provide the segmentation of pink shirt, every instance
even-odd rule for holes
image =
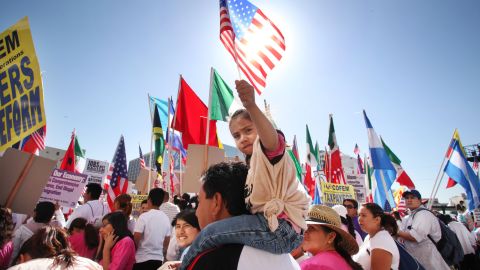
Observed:
[[[13,243],[12,241],[8,241],[0,250],[0,269],[7,269],[13,253]]]
[[[93,259],[96,253],[96,248],[91,249],[86,245],[84,232],[82,231],[83,232],[78,232],[73,234],[68,238],[73,250],[77,252],[79,256],[84,257],[89,259]]]
[[[302,270],[350,270],[352,269],[342,257],[335,251],[324,251],[326,252],[321,252],[314,256],[301,262],[300,266]]]
[[[135,262],[135,246],[134,241],[128,236],[123,238],[115,244],[111,251],[111,262],[109,266],[109,270],[131,270]]]

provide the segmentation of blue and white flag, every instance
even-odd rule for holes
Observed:
[[[391,190],[391,187],[394,182],[396,178],[396,171],[389,158],[379,138],[369,120],[367,116],[365,111],[363,111],[365,121],[367,130],[369,145],[370,155],[373,167],[373,172],[377,187],[375,191],[374,200],[377,204],[384,207],[387,199],[391,207],[396,207]]]
[[[465,189],[467,196],[468,202],[468,206],[469,210],[473,210],[480,205],[480,182],[472,168],[469,164],[461,148],[461,143],[458,137],[458,140],[454,140],[454,143],[452,147],[452,152],[444,170],[447,175],[452,179],[459,184]]]
[[[321,197],[320,193],[321,194],[320,190],[319,183],[316,183],[315,186],[315,191],[314,196],[313,205],[318,205],[322,204]]]

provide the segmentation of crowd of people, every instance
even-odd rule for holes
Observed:
[[[20,225],[14,224],[11,211],[6,208],[0,208],[0,269],[72,269],[194,269],[273,269],[278,270],[297,269],[374,270],[391,269],[478,269],[478,241],[468,213],[460,206],[460,214],[455,220],[450,216],[431,212],[423,206],[421,194],[416,190],[406,191],[403,195],[409,212],[403,217],[397,213],[388,213],[375,203],[359,204],[355,199],[345,199],[341,205],[311,205],[311,200],[298,180],[292,161],[285,153],[286,145],[284,134],[276,129],[255,104],[253,88],[245,81],[236,81],[236,87],[244,108],[231,115],[229,127],[238,149],[246,155],[246,162],[224,162],[210,166],[201,177],[201,185],[198,195],[192,197],[188,194],[173,197],[161,188],[150,189],[147,200],[142,202],[139,218],[132,218],[132,197],[126,193],[116,197],[113,212],[101,198],[102,187],[93,183],[86,185],[83,204],[75,209],[66,219],[58,205],[51,202],[39,202],[35,208],[33,217]],[[450,263],[437,245],[443,238],[443,228],[440,220],[454,232],[463,252],[460,260]],[[418,267],[412,268],[410,263],[415,263]]]

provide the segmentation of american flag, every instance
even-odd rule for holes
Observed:
[[[146,167],[144,158],[143,157],[142,151],[140,145],[139,146],[139,156],[140,166],[141,168],[145,168]]]
[[[113,211],[114,201],[117,196],[124,193],[127,193],[128,187],[127,165],[125,147],[124,138],[122,135],[121,137],[115,153],[112,164],[113,164],[113,168],[109,186],[107,190],[107,201],[111,210]]]
[[[245,0],[220,0],[220,39],[228,51],[236,61],[238,67],[247,78],[259,94],[262,92],[266,85],[266,81],[267,73],[274,68],[281,59],[285,50],[285,41],[281,32],[269,18],[256,6]]]
[[[354,154],[359,155],[360,151],[358,145],[359,144],[355,144],[354,151],[353,149]]]
[[[45,145],[46,129],[46,125],[45,125],[28,136],[22,140],[18,146],[18,149],[23,150],[21,151],[32,153],[38,155],[40,150],[44,150],[46,146]]]

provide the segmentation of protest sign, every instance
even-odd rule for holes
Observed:
[[[187,157],[188,155],[187,162],[185,171],[185,175],[182,180],[181,187],[181,193],[189,192],[194,193],[198,193],[201,185],[200,178],[204,171],[211,165],[219,163],[225,161],[225,157],[224,150],[213,146],[208,146],[208,159],[209,160],[205,161],[206,154],[205,156],[206,145],[200,145],[190,144],[188,150]]]
[[[141,203],[143,200],[147,200],[148,196],[149,195],[142,195],[130,194],[131,198],[132,196],[132,202],[131,200],[132,206],[132,214],[131,214],[134,218],[138,218],[140,214]]]
[[[140,194],[147,194],[149,190],[148,185],[149,169],[147,168],[140,168],[140,171],[135,183],[135,188],[139,193]],[[150,188],[154,187],[159,186],[159,180],[157,180],[157,172],[155,171],[151,171],[150,176]]]
[[[354,188],[356,200],[361,204],[365,203],[366,201],[366,196],[365,179],[365,175],[363,174],[352,175],[346,174],[346,181],[348,185],[352,185]]]
[[[338,184],[334,184],[325,182],[321,182],[322,194],[322,203],[328,206],[338,205],[342,205],[344,199],[351,198],[355,199],[355,194],[353,186],[349,185]]]
[[[4,151],[30,134],[44,126],[46,122],[43,98],[43,90],[40,69],[35,52],[29,25],[28,18],[26,17],[0,34],[0,152]]]
[[[72,208],[76,206],[77,202],[81,195],[87,182],[88,175],[76,173],[72,172],[56,169],[52,173],[48,182],[44,188],[39,200],[40,201],[50,201],[55,203],[57,201],[62,206]]]
[[[107,175],[109,167],[109,163],[105,161],[101,161],[87,158],[85,168],[84,166],[83,174],[89,175],[88,176],[87,184],[88,183],[96,183],[102,185],[103,181]]]
[[[17,150],[12,148],[8,148],[4,155],[0,159],[0,181],[1,185],[0,192],[0,205],[11,208],[14,212],[24,214],[33,214],[33,210],[52,172],[56,165],[56,161]]]

